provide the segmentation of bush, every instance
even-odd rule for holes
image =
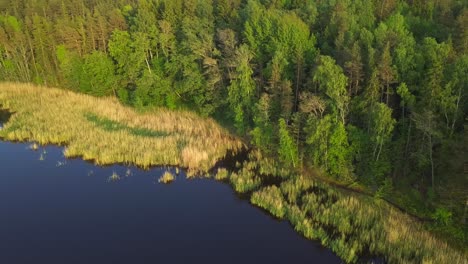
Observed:
[[[432,217],[433,221],[434,219],[438,225],[444,226],[448,226],[452,221],[452,212],[451,212],[445,208],[437,208],[435,212],[433,213]]]

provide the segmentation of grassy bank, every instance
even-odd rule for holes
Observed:
[[[191,170],[206,171],[210,168],[229,151],[238,151],[242,146],[241,141],[231,136],[211,119],[202,118],[192,113],[179,111],[156,110],[144,113],[139,113],[132,109],[121,105],[115,98],[96,98],[89,96],[52,88],[46,88],[27,84],[9,83],[0,83],[0,106],[14,113],[9,121],[0,132],[0,136],[8,140],[29,141],[35,141],[41,144],[53,143],[67,146],[64,153],[68,157],[82,156],[85,160],[93,160],[99,165],[115,163],[126,163],[133,164],[146,168],[155,165],[167,165],[185,167]]]
[[[239,166],[239,171],[227,175],[224,169],[219,170],[222,177],[215,177],[224,180],[228,179],[235,189],[242,193],[249,192],[251,202],[255,205],[262,208],[277,218],[287,220],[294,226],[295,230],[307,238],[319,241],[326,247],[330,248],[347,263],[357,262],[363,255],[380,256],[390,263],[467,263],[468,252],[455,249],[445,242],[437,238],[430,232],[425,230],[421,222],[382,200],[358,193],[341,189],[330,184],[307,176],[299,175],[291,171],[285,171],[283,166],[265,158],[254,151],[249,156],[249,160]],[[255,181],[255,185],[250,184]]]
[[[228,152],[239,150],[243,147],[241,141],[230,135],[210,119],[203,119],[191,113],[160,110],[144,113],[138,113],[110,98],[101,99],[60,90],[33,86],[24,84],[2,83],[0,87],[0,106],[14,113],[0,132],[0,136],[8,140],[36,141],[42,144],[51,143],[65,145],[65,155],[69,157],[81,156],[98,164],[129,163],[145,167],[153,165],[168,165],[186,167],[192,171],[207,171]],[[299,175],[271,158],[263,157],[258,151],[251,151],[247,160],[237,166],[235,171],[219,168],[214,178],[230,183],[236,191],[249,198],[253,204],[266,210],[276,217],[290,221],[297,232],[310,239],[318,240],[325,246],[330,248],[346,262],[355,262],[363,255],[383,256],[389,263],[467,263],[467,253],[454,249],[425,230],[420,223],[382,200],[344,190],[306,175]],[[175,177],[168,172],[160,180],[170,182]],[[120,176],[114,173],[108,181],[120,180]]]

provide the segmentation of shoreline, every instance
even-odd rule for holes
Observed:
[[[278,219],[288,221],[297,232],[308,239],[317,241],[334,252],[346,262],[357,262],[362,256],[375,255],[385,255],[385,259],[391,262],[408,261],[407,256],[415,255],[415,260],[429,261],[428,256],[433,256],[440,260],[452,257],[462,261],[466,253],[460,252],[450,247],[446,243],[436,239],[418,223],[405,212],[395,211],[394,206],[386,201],[380,202],[350,189],[348,194],[333,184],[289,171],[284,172],[280,165],[254,153],[252,157],[250,151],[241,141],[230,141],[234,137],[214,123],[198,124],[197,130],[190,127],[188,133],[178,130],[181,126],[176,123],[177,129],[172,129],[165,124],[161,126],[169,136],[153,137],[132,134],[125,128],[140,129],[137,125],[142,122],[130,122],[128,118],[119,116],[118,111],[129,111],[128,115],[138,118],[139,114],[117,105],[110,114],[98,104],[111,104],[111,99],[100,99],[55,89],[42,89],[26,84],[26,88],[10,88],[6,90],[0,90],[0,102],[3,108],[15,113],[0,131],[0,138],[6,141],[16,140],[20,142],[31,141],[44,145],[50,144],[64,147],[64,155],[68,158],[79,158],[99,166],[119,164],[129,165],[144,169],[150,169],[156,167],[177,167],[187,170],[187,176],[199,173],[209,173],[214,175],[219,169],[228,167],[228,175],[224,181],[232,186],[235,193]],[[104,118],[111,120],[110,124],[117,124],[117,128],[103,124],[94,124],[82,116],[84,111],[97,110],[89,106],[65,117],[81,118],[80,123],[85,127],[59,119],[61,124],[53,123],[55,117],[51,113],[64,114],[57,110],[62,106],[58,100],[67,100],[77,101],[84,100],[83,104],[94,106],[102,111],[97,113]],[[160,147],[146,152],[155,154],[157,158],[150,161],[163,162],[169,146],[174,164],[154,164],[146,159],[144,163],[133,155],[141,155],[137,150],[125,156],[115,155],[103,159],[101,146],[108,147],[111,154],[113,146],[120,148],[120,154],[134,147],[145,151],[144,146],[130,144],[153,143]],[[184,151],[192,149],[185,145],[179,146],[180,140],[187,141],[196,151],[189,156],[195,160],[184,160]],[[413,244],[400,253],[395,251],[403,247],[398,240]],[[153,127],[142,127],[156,133],[163,130],[153,123]],[[186,114],[192,122],[204,122],[201,117],[198,121],[194,114]],[[100,135],[90,141],[86,138],[94,133]],[[88,152],[80,144],[95,148]],[[52,97],[51,106],[42,101]],[[181,117],[172,115],[184,113],[172,113],[171,117],[178,121]],[[125,144],[114,139],[131,139]],[[41,107],[35,109],[34,98],[38,101]],[[203,133],[218,135],[218,139],[207,136]],[[178,133],[174,139],[170,135],[174,130]],[[236,160],[236,156],[244,156],[245,160]],[[225,167],[223,162],[235,163]],[[190,138],[180,138],[179,134],[185,135]],[[55,135],[54,131],[61,133],[62,137]],[[214,133],[208,129],[220,129]],[[226,142],[233,144],[228,146],[221,144]],[[30,96],[20,96],[28,92]],[[450,256],[446,255],[447,251],[451,251]],[[205,153],[211,152],[211,158]],[[44,137],[40,132],[48,134]],[[69,152],[69,148],[77,148]],[[43,111],[38,113],[31,110]],[[207,148],[208,144],[214,148]],[[200,160],[200,156],[207,157]],[[40,122],[45,120],[51,123]]]

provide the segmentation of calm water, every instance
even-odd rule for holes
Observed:
[[[145,171],[129,167],[130,175],[126,176],[128,168],[124,166],[99,167],[78,159],[68,160],[63,157],[62,148],[50,146],[35,151],[28,149],[29,144],[0,142],[0,263],[12,264],[23,263],[226,263],[340,263],[339,259],[331,252],[297,234],[287,222],[274,219],[246,201],[239,199],[227,184],[205,179],[188,180],[181,174],[172,185],[157,184],[157,180],[164,170],[160,169]],[[121,180],[113,182],[107,181],[114,171],[121,175]]]

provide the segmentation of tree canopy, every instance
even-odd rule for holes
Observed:
[[[0,80],[26,82],[57,86],[97,96],[116,96],[124,103],[138,108],[167,107],[173,109],[190,109],[206,116],[214,117],[231,128],[267,155],[276,156],[285,164],[296,169],[319,169],[339,181],[350,183],[358,182],[374,190],[392,184],[388,198],[410,210],[421,212],[433,211],[442,206],[451,211],[456,223],[466,223],[467,202],[466,181],[461,169],[466,159],[462,144],[467,111],[468,61],[468,9],[466,1],[453,0],[431,1],[387,0],[288,1],[252,0],[97,0],[29,1],[7,0],[7,5],[0,5]]]

